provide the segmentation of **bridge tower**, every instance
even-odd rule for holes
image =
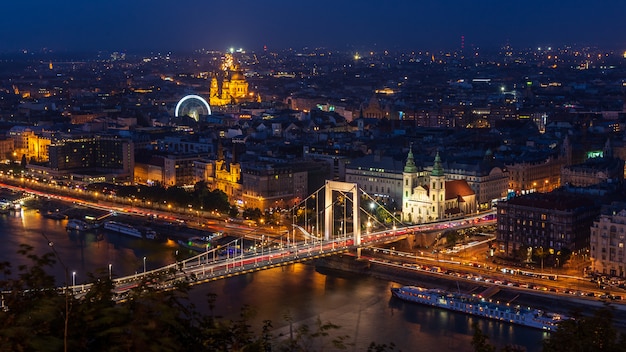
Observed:
[[[358,193],[358,185],[355,183],[350,183],[327,180],[325,186],[325,191],[324,228],[324,240],[329,241],[333,230],[334,219],[333,214],[333,191],[348,193],[352,193],[352,200],[353,208],[352,212],[353,216],[353,223],[354,245],[359,246],[361,243],[360,208],[360,197]]]

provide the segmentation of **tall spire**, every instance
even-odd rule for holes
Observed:
[[[407,158],[406,164],[404,168],[404,172],[407,173],[415,173],[418,171],[414,161],[414,157],[412,151],[412,143],[411,143],[409,151]]]
[[[225,159],[223,147],[221,139],[222,138],[218,139],[218,147],[217,156],[217,160],[223,160]]]
[[[444,176],[444,172],[443,168],[441,164],[441,160],[439,154],[439,152],[438,151],[435,157],[433,168],[431,172],[431,176]]]

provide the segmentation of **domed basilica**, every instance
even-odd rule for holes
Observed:
[[[212,106],[222,106],[232,104],[237,104],[247,102],[259,101],[259,97],[248,91],[248,83],[242,72],[236,63],[232,54],[227,53],[225,57],[221,72],[213,76],[211,80],[209,104]]]

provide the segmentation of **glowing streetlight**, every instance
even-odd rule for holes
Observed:
[[[143,270],[145,274],[146,270],[146,258],[144,255],[143,260],[143,264],[144,270]]]
[[[109,278],[111,281],[112,275],[112,264],[110,263],[108,264],[109,274]]]
[[[75,283],[76,277],[76,273],[74,270],[72,273],[72,286],[74,286],[77,284]]]

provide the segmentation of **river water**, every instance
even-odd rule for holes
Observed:
[[[525,347],[529,351],[539,351],[544,333],[537,330],[472,317],[435,308],[405,303],[391,297],[390,288],[398,283],[351,274],[321,273],[311,264],[295,264],[204,284],[193,289],[190,297],[200,311],[208,313],[207,293],[218,294],[214,314],[228,318],[237,319],[243,305],[251,306],[257,312],[251,322],[253,327],[259,328],[265,320],[271,320],[276,334],[289,334],[289,325],[285,316],[296,326],[306,324],[313,329],[317,319],[341,326],[339,334],[348,335],[349,351],[364,351],[371,342],[388,344],[392,341],[401,351],[471,351],[472,326],[475,320],[496,345],[513,344]],[[88,273],[100,272],[106,274],[111,263],[112,276],[124,276],[144,271],[144,256],[147,271],[174,262],[176,251],[185,251],[171,241],[161,243],[129,238],[117,234],[90,232],[81,235],[65,231],[66,220],[46,219],[33,209],[19,212],[0,215],[1,261],[10,261],[15,269],[20,264],[29,264],[28,260],[16,253],[20,244],[31,245],[39,256],[50,251],[49,240],[67,269],[69,281],[75,280],[77,284],[88,282]],[[64,265],[57,264],[52,270],[60,285],[65,281]],[[332,350],[328,345],[325,351]]]

